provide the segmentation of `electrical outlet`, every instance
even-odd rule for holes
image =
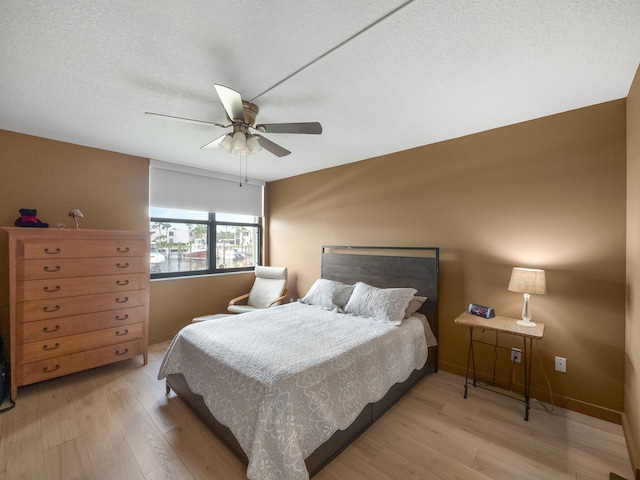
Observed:
[[[566,358],[556,356],[555,359],[555,370],[559,372],[566,373]]]
[[[511,353],[511,361],[514,362],[520,363],[521,361],[521,350],[517,348],[512,348]]]

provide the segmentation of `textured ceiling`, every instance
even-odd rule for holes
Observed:
[[[143,115],[147,111],[226,124],[224,111],[212,85],[218,83],[235,89],[259,106],[258,123],[320,121],[323,135],[264,134],[293,153],[280,159],[263,150],[247,159],[248,177],[269,181],[390,153],[619,98],[626,97],[640,58],[640,0],[427,1],[357,0],[296,1],[148,0],[0,0],[0,129],[8,130],[236,175],[242,159],[219,148],[203,150],[199,148],[224,133],[223,129]]]

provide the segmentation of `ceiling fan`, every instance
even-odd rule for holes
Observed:
[[[223,124],[149,112],[145,112],[146,115],[153,115],[178,120],[210,125],[223,128],[233,127],[233,132],[225,134],[208,143],[200,148],[210,148],[218,145],[228,152],[243,156],[257,153],[262,148],[279,157],[287,156],[291,152],[261,135],[260,133],[322,134],[322,126],[317,122],[290,123],[260,124],[254,125],[259,110],[256,105],[242,99],[240,93],[226,86],[215,84],[215,88],[225,110],[229,124]],[[252,131],[261,132],[252,134]]]

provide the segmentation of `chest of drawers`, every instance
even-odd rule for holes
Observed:
[[[148,232],[102,230],[3,228],[9,235],[9,261],[10,317],[9,333],[12,399],[17,398],[17,387],[141,355],[147,363],[149,297],[150,237]]]

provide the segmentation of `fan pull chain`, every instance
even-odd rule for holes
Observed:
[[[240,156],[240,168],[239,179],[240,177],[239,187],[243,187],[243,183],[247,184],[249,183],[248,174],[247,159],[247,155],[246,154]],[[245,164],[245,170],[244,179],[242,179],[243,175],[242,170],[242,159],[244,156]]]

